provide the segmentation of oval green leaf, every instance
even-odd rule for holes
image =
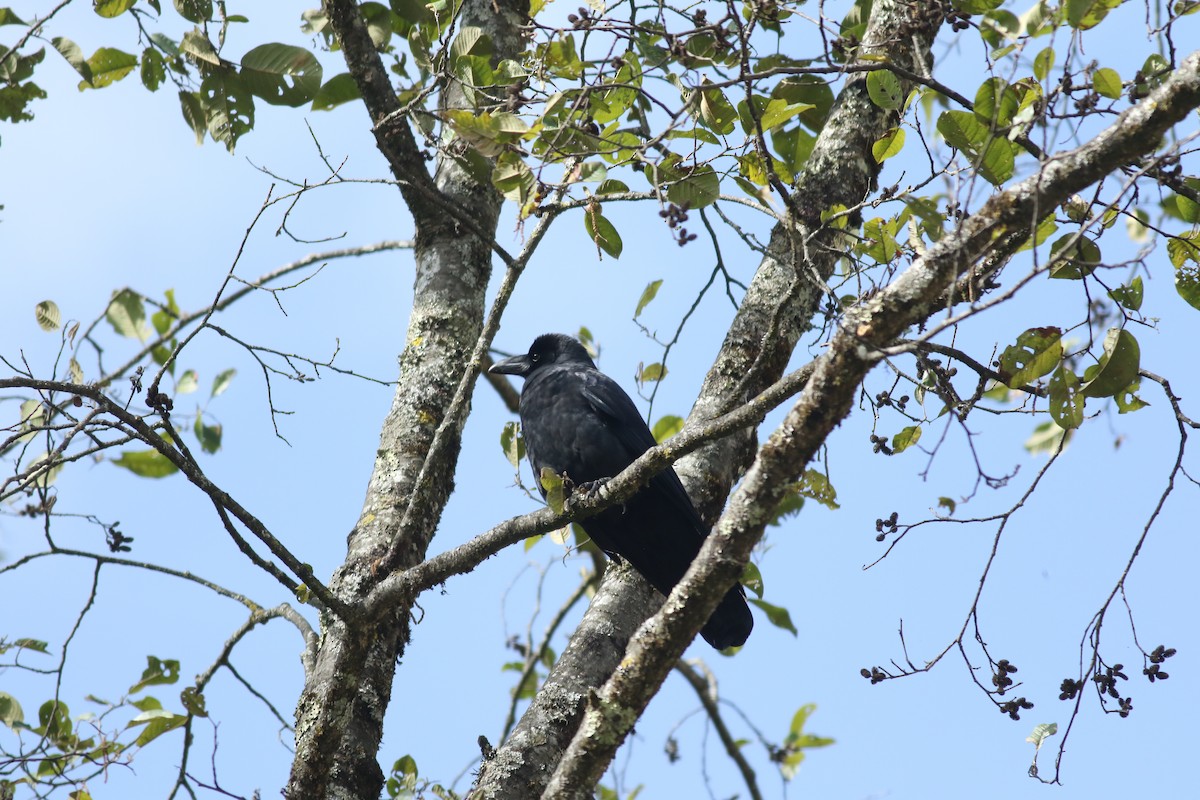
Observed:
[[[61,324],[61,313],[56,303],[51,300],[46,300],[37,304],[35,308],[35,315],[37,323],[43,330],[50,332],[58,329]]]
[[[1140,362],[1140,347],[1134,335],[1125,329],[1111,328],[1106,335],[1104,345],[1104,354],[1098,363],[1087,370],[1084,377],[1087,381],[1080,391],[1084,397],[1111,397],[1127,387],[1137,378]]]
[[[162,478],[175,473],[179,470],[172,462],[156,450],[146,450],[142,451],[128,451],[123,453],[117,458],[112,460],[113,464],[129,470],[140,477],[153,478]]]
[[[1019,336],[1015,344],[1006,348],[1000,357],[999,372],[1001,377],[1010,388],[1019,389],[1035,381],[1054,370],[1062,360],[1061,330],[1056,327],[1029,328]]]
[[[250,92],[271,104],[295,107],[308,103],[314,99],[321,87],[323,71],[315,56],[308,49],[277,43],[269,43],[253,48],[242,58],[240,76]]]
[[[903,89],[899,80],[893,73],[887,70],[877,70],[868,73],[866,82],[869,96],[875,105],[886,110],[897,110],[903,101]]]
[[[623,249],[623,243],[619,234],[613,225],[599,212],[597,203],[596,210],[589,208],[585,209],[584,218],[585,230],[588,236],[599,249],[614,258],[619,258]]]

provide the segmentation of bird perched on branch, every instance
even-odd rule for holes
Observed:
[[[520,416],[526,448],[539,490],[546,496],[540,478],[543,467],[579,486],[614,477],[657,442],[631,399],[615,381],[598,370],[580,341],[564,334],[545,334],[536,338],[526,354],[504,359],[490,368],[491,373],[518,375],[526,380],[520,398]],[[673,469],[669,467],[658,474],[629,501],[608,508],[580,523],[594,542],[612,558],[626,560],[665,596],[678,583],[701,548],[707,529]],[[752,630],[753,620],[740,585],[732,587],[699,633],[716,649],[743,645]]]

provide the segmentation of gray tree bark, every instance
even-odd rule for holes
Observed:
[[[296,754],[285,795],[296,800],[327,797],[363,800],[379,798],[385,780],[377,756],[396,663],[409,637],[409,606],[388,609],[377,619],[359,613],[358,605],[388,571],[422,562],[451,491],[466,407],[458,409],[458,419],[446,419],[483,327],[484,297],[491,271],[493,246],[501,198],[489,184],[479,184],[452,159],[438,157],[435,175],[430,176],[407,119],[403,118],[389,76],[371,41],[356,1],[328,0],[324,6],[369,113],[380,149],[387,158],[413,218],[416,230],[414,300],[405,335],[397,390],[383,429],[360,520],[348,537],[348,557],[332,578],[330,589],[356,612],[338,617],[326,609],[313,670],[309,670],[296,712]],[[483,27],[492,38],[496,58],[513,58],[524,47],[519,31],[528,5],[517,1],[466,0],[460,23]],[[442,107],[462,107],[462,95],[451,87],[441,94]],[[430,454],[439,427],[443,427],[444,447]]]

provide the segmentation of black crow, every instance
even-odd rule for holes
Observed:
[[[536,338],[527,354],[504,359],[490,368],[493,373],[518,375],[526,379],[520,398],[520,416],[525,444],[539,490],[546,495],[539,478],[544,467],[580,486],[616,476],[657,442],[632,400],[616,382],[598,370],[581,342],[565,334],[546,334]],[[581,525],[595,543],[611,557],[625,559],[665,596],[679,581],[700,549],[708,531],[672,467],[658,474],[631,499],[584,520]],[[718,649],[743,645],[752,630],[753,620],[740,585],[732,587],[700,632],[708,643]]]

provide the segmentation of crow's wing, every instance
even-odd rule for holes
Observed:
[[[612,432],[628,453],[630,463],[657,443],[651,431],[628,394],[613,380],[599,371],[591,370],[586,378],[583,394],[594,411],[603,418]],[[702,539],[705,534],[702,521],[673,468],[668,467],[653,478],[645,491],[655,491],[668,500],[674,508],[694,525],[698,537]]]

